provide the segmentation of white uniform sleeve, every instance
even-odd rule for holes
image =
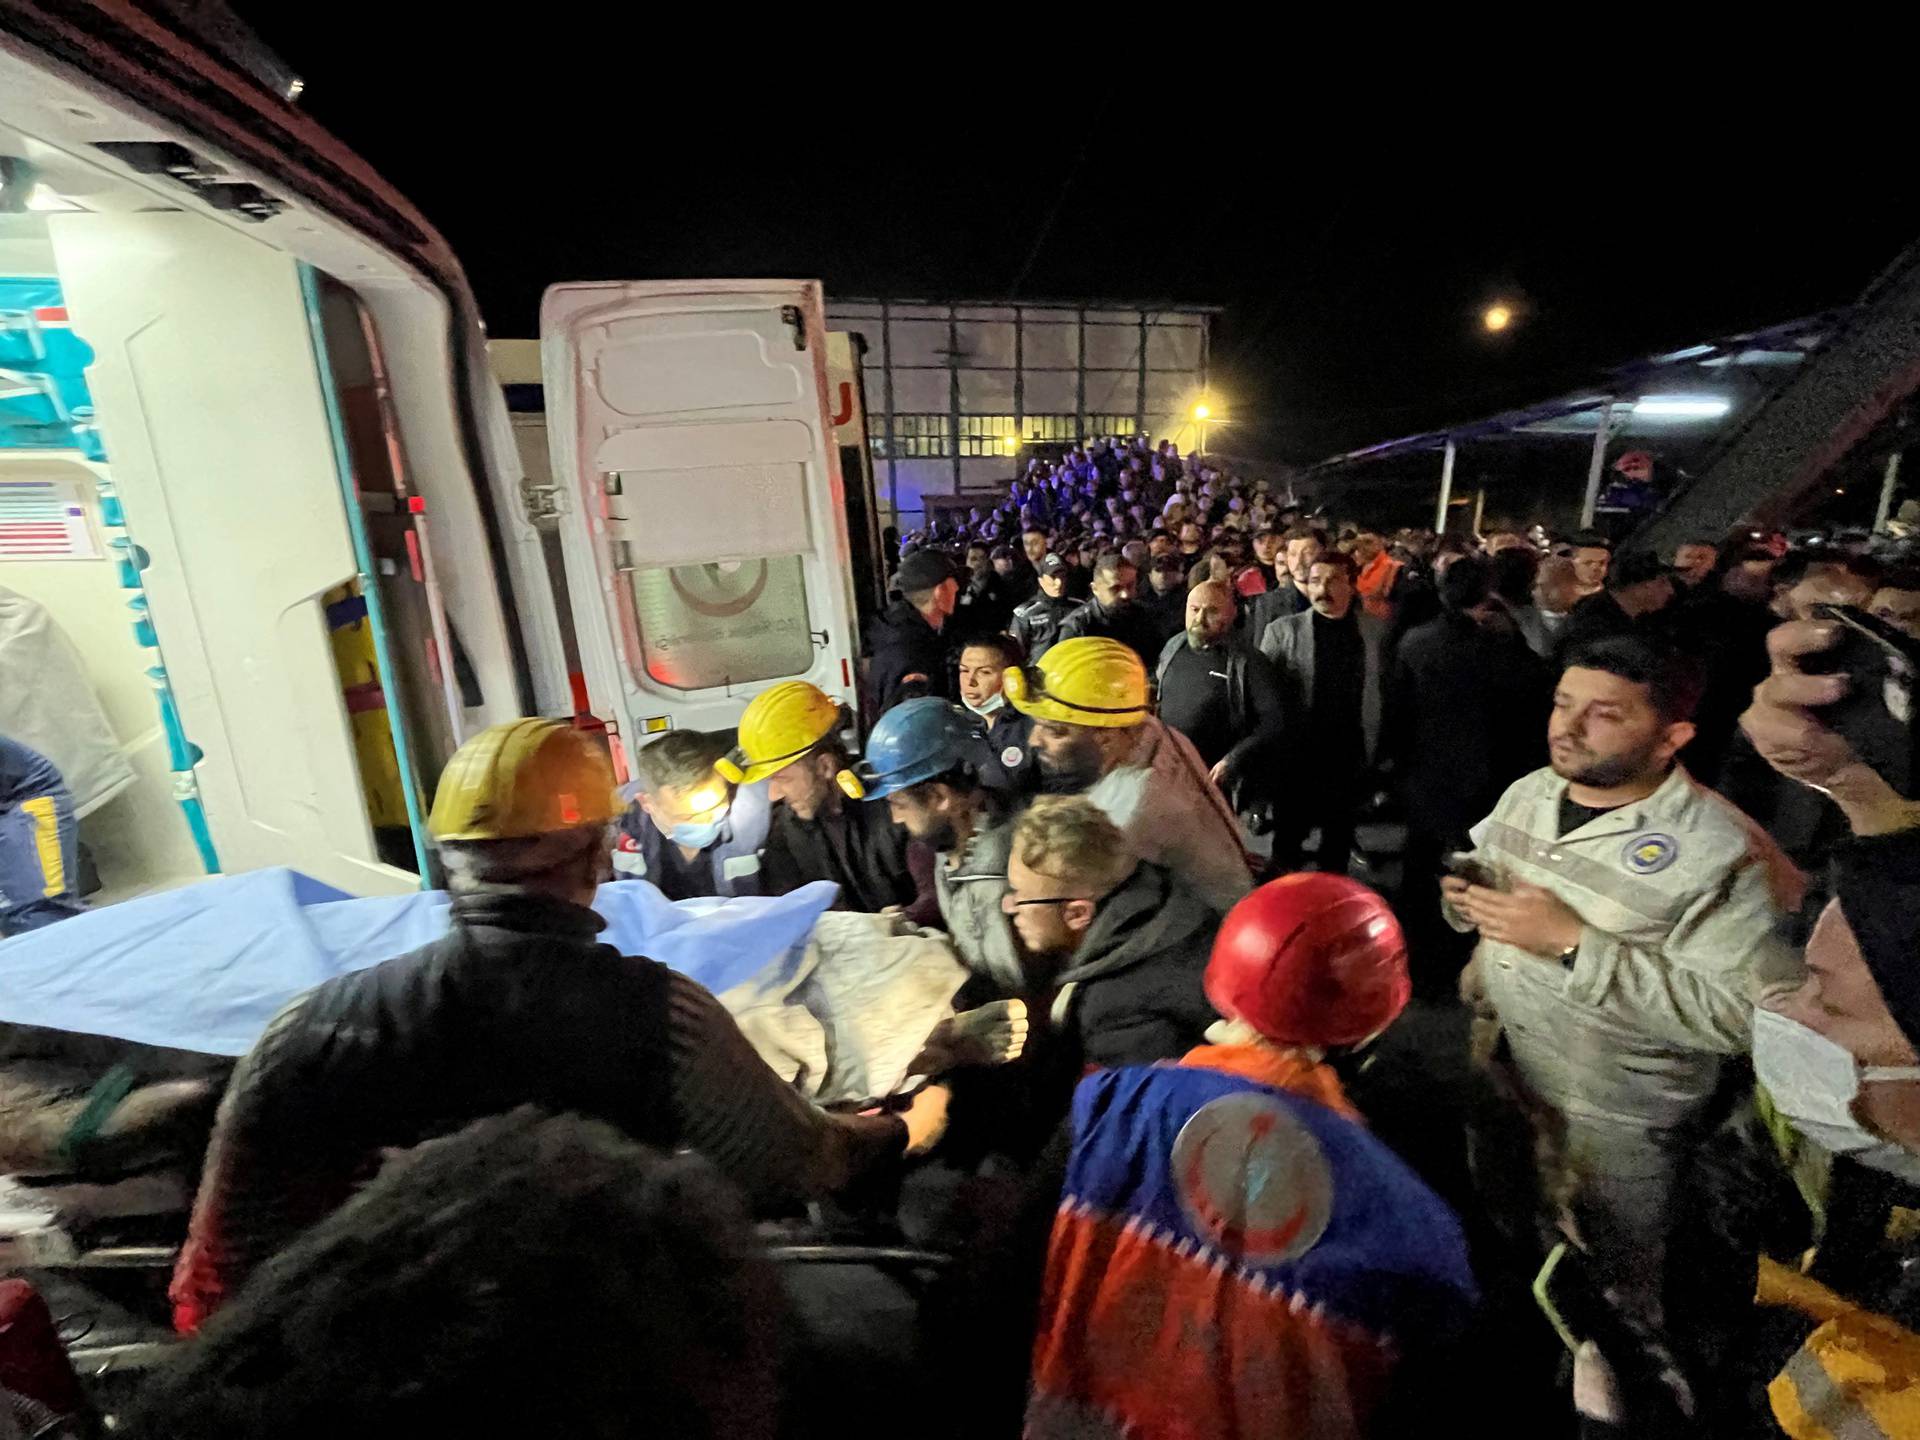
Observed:
[[[1660,946],[1629,942],[1586,928],[1566,991],[1568,1000],[1610,1013],[1626,1023],[1678,1045],[1727,1054],[1745,1052],[1750,1046],[1752,1004],[1765,986],[1791,982],[1803,971],[1797,952],[1781,938],[1766,865],[1750,853],[1729,869],[1719,885],[1703,891],[1682,913]]]

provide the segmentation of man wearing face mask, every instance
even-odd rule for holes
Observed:
[[[1007,635],[992,635],[968,642],[959,655],[958,684],[962,706],[984,724],[987,752],[980,760],[980,783],[1011,798],[1031,793],[1038,785],[1038,767],[1030,745],[1031,720],[1008,704],[1002,688],[1006,671],[1020,662],[1019,644]]]
[[[1672,1193],[1683,1159],[1700,1138],[1731,1057],[1748,1050],[1754,1001],[1765,987],[1798,979],[1799,959],[1777,932],[1778,922],[1798,901],[1802,878],[1769,839],[1721,798],[1696,784],[1674,758],[1694,732],[1690,717],[1702,684],[1697,665],[1638,636],[1598,641],[1571,657],[1558,683],[1548,727],[1550,766],[1516,781],[1474,831],[1473,876],[1442,881],[1445,914],[1457,930],[1478,929],[1480,940],[1461,987],[1483,1013],[1481,1058],[1512,1092],[1552,1116],[1551,1130],[1576,1181],[1570,1206],[1601,1285],[1615,1292],[1623,1309],[1657,1331],[1662,1323]],[[1512,1200],[1489,1191],[1490,1207]]]
[[[770,804],[765,784],[731,787],[712,767],[732,749],[733,735],[674,730],[641,748],[635,758],[636,779],[627,796],[633,805],[619,820],[613,859],[615,875],[650,880],[669,900],[761,894],[761,851],[767,842]]]
[[[1740,722],[1754,747],[1782,776],[1830,795],[1851,832],[1833,854],[1835,900],[1825,905],[1807,946],[1805,981],[1764,996],[1754,1013],[1753,1060],[1759,1089],[1699,1150],[1693,1159],[1695,1225],[1674,1241],[1689,1256],[1686,1310],[1674,1317],[1701,1405],[1694,1433],[1813,1437],[1909,1435],[1920,1399],[1920,1288],[1912,1283],[1920,1248],[1908,1217],[1920,1209],[1920,907],[1920,804],[1901,796],[1822,723],[1822,710],[1847,690],[1846,677],[1805,673],[1801,663],[1836,642],[1839,626],[1796,621],[1769,635],[1770,671]]]
[[[1217,914],[1223,914],[1251,888],[1251,874],[1238,823],[1192,744],[1150,713],[1148,674],[1133,651],[1115,640],[1084,636],[1056,644],[1041,663],[1006,672],[1004,683],[1010,702],[1033,720],[1032,739],[1044,789],[1054,793],[1085,794],[1118,826],[1138,855],[1165,867]]]

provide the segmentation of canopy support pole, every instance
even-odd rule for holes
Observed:
[[[1875,534],[1885,532],[1889,520],[1902,462],[1903,452],[1896,449],[1888,458],[1884,471],[1882,485],[1872,530]]]
[[[1434,529],[1437,535],[1444,535],[1446,531],[1456,457],[1456,444],[1450,436],[1445,446],[1440,488]]]
[[[1593,526],[1615,402],[1610,400],[1601,411],[1590,460],[1579,528],[1585,531]]]

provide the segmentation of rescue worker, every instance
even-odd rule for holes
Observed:
[[[1325,1055],[1368,1042],[1389,1026],[1410,997],[1403,942],[1385,901],[1349,878],[1304,873],[1270,882],[1237,904],[1222,925],[1205,970],[1205,991],[1226,1018],[1177,1063],[1106,1070],[1082,1080],[1073,1103],[1071,1160],[1049,1248],[1025,1434],[1039,1440],[1096,1434],[1159,1437],[1293,1435],[1359,1439],[1379,1417],[1399,1363],[1437,1349],[1461,1330],[1477,1299],[1459,1221],[1410,1168],[1367,1131]]]
[[[1190,741],[1151,715],[1146,670],[1133,650],[1113,639],[1086,637],[1060,642],[1041,662],[1006,673],[1005,686],[1011,703],[1034,720],[1032,736],[1044,788],[1057,793],[1083,793],[1106,813],[1139,856],[1167,868],[1216,914],[1223,914],[1251,888],[1251,874],[1238,823]]]
[[[1569,1172],[1578,1177],[1571,1207],[1603,1286],[1618,1293],[1625,1311],[1659,1330],[1674,1177],[1725,1075],[1725,1059],[1748,1051],[1753,1003],[1763,986],[1794,980],[1800,963],[1774,927],[1799,900],[1800,876],[1768,837],[1719,796],[1698,785],[1674,758],[1693,733],[1691,715],[1701,687],[1697,665],[1636,636],[1601,641],[1573,655],[1559,679],[1548,727],[1550,766],[1515,781],[1473,832],[1471,879],[1452,874],[1441,883],[1448,922],[1481,936],[1461,987],[1484,1014],[1478,1055],[1528,1103],[1546,1108]]]
[[[732,746],[731,735],[674,730],[642,746],[635,758],[636,779],[627,795],[632,805],[620,818],[613,859],[616,876],[650,880],[669,900],[761,894],[761,859],[771,822],[767,785],[731,786],[713,768]]]
[[[974,974],[990,980],[999,994],[1024,995],[1027,986],[1018,943],[1000,902],[1007,889],[1006,870],[1013,834],[1005,794],[984,783],[985,767],[992,757],[990,744],[977,717],[929,696],[896,707],[876,723],[868,745],[862,780],[868,802],[885,800],[893,822],[935,854],[934,888],[942,921],[963,964]]]
[[[736,747],[716,763],[716,772],[731,783],[750,786],[764,781],[773,804],[763,862],[763,893],[781,895],[812,881],[827,880],[841,887],[836,908],[872,913],[902,907],[918,923],[930,923],[938,912],[931,892],[931,875],[916,875],[906,834],[873,807],[847,804],[865,794],[839,733],[848,720],[841,706],[819,689],[804,681],[787,681],[757,695],[742,714]],[[921,851],[922,868],[930,872],[930,858]]]
[[[1028,991],[1045,1006],[1048,1033],[1066,1045],[1072,1063],[1060,1066],[1076,1076],[1085,1065],[1145,1064],[1177,1057],[1198,1041],[1216,1017],[1201,988],[1201,976],[1219,918],[1167,869],[1138,859],[1112,821],[1086,797],[1042,796],[1033,802],[1014,825],[1003,905],[1027,954]]]
[[[983,783],[1012,797],[1031,793],[1038,785],[1038,767],[1030,745],[1031,719],[1009,705],[1004,694],[1004,673],[1021,663],[1018,643],[1007,635],[993,635],[969,642],[961,651],[957,674],[961,704],[984,723],[988,753],[980,773]]]
[[[58,769],[40,753],[0,735],[0,937],[24,933],[85,912],[86,907],[74,890],[77,832],[72,797]]]
[[[1146,667],[1156,663],[1162,643],[1154,618],[1135,598],[1139,581],[1138,571],[1122,554],[1111,552],[1099,555],[1092,569],[1092,599],[1088,604],[1066,618],[1059,627],[1056,644],[1080,637],[1095,636],[1116,640],[1132,649]]]
[[[453,892],[450,933],[401,957],[326,982],[288,1004],[238,1066],[220,1109],[188,1235],[170,1290],[180,1328],[195,1329],[262,1261],[345,1200],[387,1149],[410,1147],[523,1104],[600,1118],[645,1144],[698,1150],[760,1205],[792,1206],[929,1148],[944,1125],[945,1087],[924,1089],[903,1113],[862,1117],[819,1112],[773,1074],[713,997],[695,982],[643,958],[625,956],[593,940],[603,923],[590,907],[610,857],[609,828],[620,812],[608,761],[587,736],[553,720],[523,719],[489,727],[461,745],[442,774],[429,822]]]
[[[960,586],[952,562],[938,551],[922,549],[902,560],[895,579],[899,595],[875,622],[871,678],[876,715],[905,699],[929,694],[951,699],[947,626],[956,611]]]
[[[1039,581],[1040,594],[1014,609],[1011,633],[1021,645],[1029,661],[1038,661],[1056,640],[1060,625],[1079,608],[1082,602],[1069,595],[1073,566],[1063,555],[1049,554],[1040,562]]]

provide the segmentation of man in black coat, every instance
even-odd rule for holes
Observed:
[[[1557,656],[1562,659],[1594,640],[1646,631],[1648,620],[1665,609],[1675,597],[1671,571],[1650,552],[1629,552],[1614,559],[1606,573],[1603,590],[1578,602],[1570,613],[1558,639]]]
[[[1015,609],[1010,632],[1023,648],[1027,663],[1037,663],[1059,637],[1060,626],[1084,603],[1070,595],[1073,566],[1060,554],[1045,555],[1040,568],[1040,594]]]
[[[1552,692],[1551,672],[1514,629],[1492,591],[1493,563],[1482,556],[1463,556],[1446,565],[1437,582],[1442,615],[1410,630],[1397,647],[1390,684],[1386,746],[1407,812],[1408,836],[1399,909],[1412,946],[1416,986],[1434,996],[1451,993],[1453,979],[1471,947],[1440,919],[1438,880],[1447,854],[1474,848],[1467,830],[1490,813],[1510,782],[1544,764],[1545,723]]]
[[[1055,642],[1086,636],[1114,639],[1134,650],[1151,673],[1164,643],[1153,617],[1135,598],[1139,579],[1135,565],[1117,552],[1100,555],[1093,570],[1091,602],[1062,622]]]
[[[895,577],[899,594],[875,624],[871,677],[876,716],[903,700],[926,695],[952,700],[953,694],[946,629],[957,607],[960,585],[951,561],[937,550],[917,550],[903,560]]]
[[[1168,640],[1158,659],[1156,682],[1159,718],[1193,742],[1213,781],[1239,810],[1270,797],[1262,781],[1275,760],[1287,723],[1285,694],[1271,662],[1236,628],[1237,602],[1232,587],[1221,581],[1206,581],[1189,592],[1184,630]]]

